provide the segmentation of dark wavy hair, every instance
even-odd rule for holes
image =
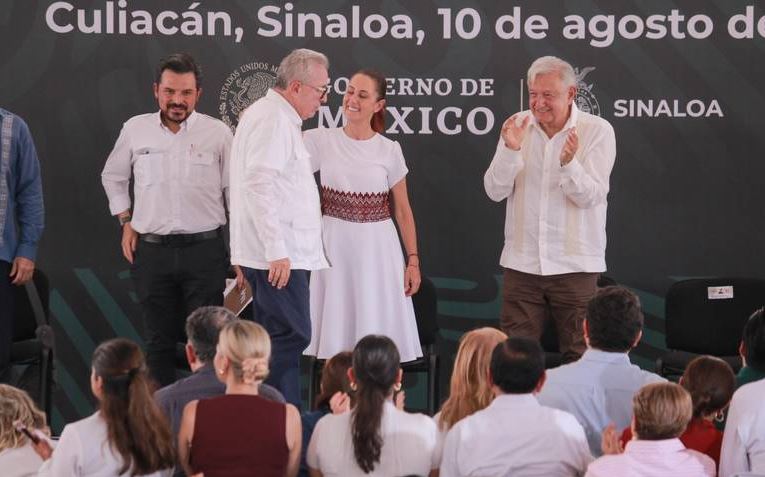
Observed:
[[[714,414],[726,407],[730,401],[735,390],[736,382],[734,373],[730,365],[722,359],[710,356],[701,356],[692,360],[688,365],[682,377],[681,384],[690,394],[693,402],[693,417],[698,418]]]
[[[383,443],[380,431],[384,403],[391,393],[400,369],[400,355],[393,341],[389,337],[378,335],[368,335],[361,339],[354,348],[352,360],[354,374],[357,386],[356,395],[356,403],[353,409],[351,427],[354,455],[359,466],[365,473],[371,472],[380,460],[381,448]]]
[[[599,350],[609,352],[628,352],[633,346],[639,334],[642,330],[644,318],[639,298],[630,290],[621,286],[608,286],[597,291],[588,304],[586,317],[589,333],[590,346]]]
[[[97,347],[93,354],[92,365],[95,375],[103,380],[103,390],[100,405],[101,416],[106,421],[108,442],[112,449],[122,457],[123,465],[120,471],[120,475],[129,471],[132,476],[148,474],[173,467],[176,461],[175,449],[169,423],[154,401],[150,387],[144,356],[139,346],[128,339],[116,338],[104,342]]]
[[[156,84],[160,84],[163,71],[168,70],[179,74],[190,73],[194,74],[197,89],[201,88],[203,76],[201,68],[190,54],[186,53],[175,53],[162,58],[156,69],[155,76],[155,80]]]
[[[742,336],[746,365],[760,372],[765,372],[765,308],[760,308],[753,312],[745,324]]]
[[[386,93],[387,85],[385,76],[377,70],[371,69],[363,69],[356,72],[353,76],[360,75],[366,76],[374,82],[377,95],[377,100],[382,100],[386,99]],[[384,107],[373,115],[370,121],[372,129],[376,132],[381,133],[385,132],[385,117],[386,109]]]

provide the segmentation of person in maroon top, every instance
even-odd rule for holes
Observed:
[[[680,380],[680,384],[690,393],[693,404],[693,416],[686,429],[679,438],[686,448],[701,452],[712,458],[719,467],[720,454],[723,434],[714,426],[714,418],[721,418],[731,399],[735,388],[735,376],[730,365],[721,359],[710,356],[701,356],[691,361]],[[623,432],[620,439],[622,449],[632,438],[632,430],[628,427]]]
[[[258,395],[258,387],[268,374],[268,365],[271,349],[270,339],[264,328],[253,322],[239,320],[226,324],[221,331],[214,363],[218,379],[226,385],[226,395],[189,402],[184,409],[178,443],[180,461],[187,475],[203,474],[207,477],[225,476],[233,477],[257,475],[263,477],[294,477],[298,472],[301,447],[301,425],[299,412],[295,406],[267,400]]]

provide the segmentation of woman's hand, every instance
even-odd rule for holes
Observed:
[[[350,410],[350,398],[348,394],[338,391],[330,399],[329,404],[332,414],[342,414]]]
[[[624,448],[620,441],[620,437],[616,430],[615,425],[612,423],[605,428],[602,435],[601,449],[604,455],[615,454],[620,454],[624,452]]]
[[[418,290],[420,286],[421,282],[421,277],[420,272],[419,265],[414,265],[410,264],[406,266],[405,271],[404,281],[405,287],[405,295],[410,296],[414,295]]]

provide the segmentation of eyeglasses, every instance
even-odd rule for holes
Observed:
[[[301,82],[301,84],[302,84],[311,88],[320,93],[320,99],[322,100],[326,98],[331,88],[332,87],[328,84],[321,87],[314,86],[306,83]]]

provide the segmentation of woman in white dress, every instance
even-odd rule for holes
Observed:
[[[304,138],[314,169],[320,171],[324,246],[331,268],[313,272],[310,285],[310,304],[312,327],[312,340],[305,353],[325,360],[341,351],[352,349],[360,338],[369,334],[381,334],[390,337],[398,347],[403,363],[422,356],[411,297],[418,289],[421,281],[414,219],[408,197],[405,177],[408,171],[399,144],[382,136],[384,129],[385,96],[386,78],[371,70],[361,70],[350,79],[343,100],[343,112],[347,124],[341,128],[323,128],[306,131]],[[406,255],[405,263],[396,229],[397,223]]]
[[[94,352],[92,360],[91,389],[99,404],[99,410],[90,416],[65,426],[55,450],[43,439],[34,448],[45,462],[40,469],[40,476],[96,477],[133,476],[168,477],[172,474],[175,463],[175,450],[168,420],[162,413],[155,402],[150,390],[145,359],[140,347],[132,341],[122,338],[115,338],[100,344]]]
[[[310,477],[384,477],[413,475],[424,476],[435,476],[440,463],[436,424],[429,417],[419,414],[410,414],[396,408],[393,401],[394,390],[400,389],[402,374],[399,355],[395,345],[388,337],[377,335],[371,335],[362,338],[353,350],[352,367],[348,372],[351,388],[355,390],[355,401],[351,412],[339,414],[329,414],[321,418],[317,424],[308,447],[306,458]]]

